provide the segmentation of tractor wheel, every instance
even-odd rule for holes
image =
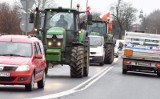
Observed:
[[[89,63],[90,65],[89,59],[90,51],[89,38],[87,38],[84,42],[84,47],[85,45],[84,52],[84,61],[83,74],[84,77],[87,77],[89,72]]]
[[[111,64],[113,62],[114,58],[114,49],[113,45],[109,44],[109,46],[108,44],[105,50],[105,63],[107,64]]]
[[[70,68],[71,77],[76,78],[82,78],[83,77],[83,73],[84,59],[84,50],[83,46],[75,46],[77,47],[73,47],[71,55],[71,59]]]

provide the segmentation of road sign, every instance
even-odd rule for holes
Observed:
[[[33,0],[20,0],[23,7],[26,12],[28,12],[28,9],[31,9],[35,1]]]
[[[20,23],[20,29],[27,34],[27,32],[31,32],[32,31],[34,27],[33,23],[29,23],[29,22],[28,18],[26,21],[26,19],[22,19]]]

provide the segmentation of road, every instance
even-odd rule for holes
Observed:
[[[122,60],[120,58],[118,61],[111,65],[98,66],[94,65],[95,66],[90,66],[90,72],[89,77],[87,77],[80,79],[70,78],[69,66],[62,66],[64,67],[57,66],[52,69],[49,70],[49,72],[48,76],[46,80],[46,84],[45,89],[41,90],[37,89],[36,85],[35,88],[32,92],[25,92],[24,87],[25,86],[0,86],[0,93],[1,99],[10,99],[8,98],[17,99],[22,99],[26,98],[41,99],[50,98],[52,99],[58,97],[57,99],[158,99],[159,96],[160,80],[156,75],[152,74],[137,73],[131,72],[125,75],[121,73],[121,64]]]
[[[80,78],[70,78],[70,67],[66,65],[62,66],[55,66],[55,67],[50,69],[48,73],[48,75],[46,79],[46,84],[44,89],[39,90],[35,84],[35,86],[34,90],[31,92],[27,92],[24,90],[24,86],[14,85],[16,86],[10,85],[0,85],[0,94],[1,98],[0,99],[10,99],[7,97],[12,97],[12,99],[19,99],[30,98],[34,98],[51,94],[54,94],[68,90],[69,90],[90,79],[95,75],[101,71],[109,65],[99,66],[97,66],[97,64],[92,65],[94,66],[90,66],[90,72],[88,77]]]

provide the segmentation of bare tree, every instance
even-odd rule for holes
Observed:
[[[56,4],[54,0],[35,0],[35,5],[41,9],[44,7],[45,8],[52,7],[56,7]]]
[[[160,25],[160,10],[156,10],[154,11],[147,16],[143,18],[141,26],[141,29],[145,30],[145,32],[152,33],[160,34],[160,27],[159,29]]]
[[[0,3],[0,14],[1,12],[0,17],[0,31],[1,33],[16,34],[20,34],[20,32],[21,32],[19,27],[20,19],[19,13],[17,7],[15,6],[12,8],[9,7],[9,4],[5,3]]]
[[[138,11],[134,8],[133,8],[131,4],[123,2],[122,0],[118,0],[118,1],[115,5],[111,7],[111,14],[113,17],[113,22],[114,26],[113,26],[114,28],[112,29],[116,30],[113,32],[118,32],[119,36],[119,39],[122,39],[122,35],[123,35],[125,30],[129,30],[132,23],[133,22],[135,21],[136,17],[135,13]]]

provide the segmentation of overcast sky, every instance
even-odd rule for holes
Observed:
[[[160,9],[160,0],[123,0],[123,1],[131,3],[133,6],[134,7],[139,11],[142,9],[144,13],[144,14],[148,14],[154,10],[159,9]],[[112,4],[113,4],[118,0],[88,0],[88,4],[91,8],[93,12],[94,11],[101,12],[101,13],[109,11],[109,7],[110,8]],[[70,7],[70,2],[71,0],[58,0],[54,0],[57,4],[58,5],[64,7]],[[82,11],[83,10],[85,10],[86,2],[86,0],[73,0],[71,1],[73,1],[73,7],[76,6],[77,3],[80,3]],[[21,1],[19,0],[0,0],[0,2],[4,2],[4,1],[9,3],[12,4],[13,4],[14,1]]]

